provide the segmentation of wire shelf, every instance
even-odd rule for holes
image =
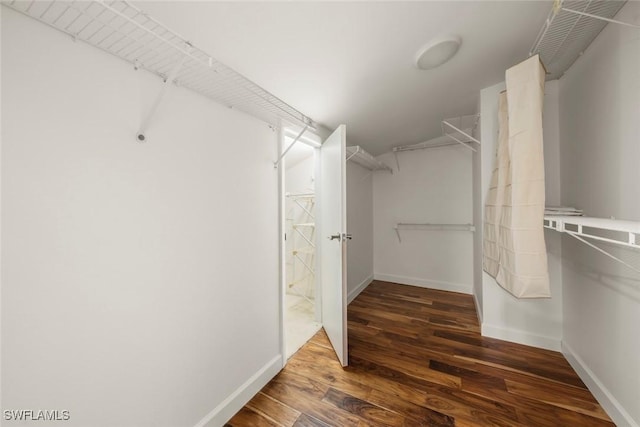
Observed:
[[[602,218],[587,217],[581,216],[553,216],[545,215],[543,222],[544,227],[558,232],[565,233],[579,241],[587,245],[606,256],[624,265],[634,271],[640,274],[640,267],[632,265],[606,250],[589,241],[602,242],[634,249],[640,249],[640,222]]]
[[[346,148],[346,155],[347,161],[352,161],[357,164],[369,170],[375,171],[380,170],[385,170],[393,174],[393,169],[384,163],[377,159],[372,155],[359,146],[350,146]]]
[[[308,117],[250,80],[198,48],[138,8],[123,0],[70,1],[66,0],[1,0],[2,4],[95,47],[130,63],[137,69],[142,68],[166,80],[178,63],[183,63],[172,82],[189,89],[227,106],[241,110],[279,128],[281,120],[303,124],[315,129],[319,126]]]
[[[530,56],[538,53],[546,68],[548,80],[557,79],[569,68],[592,42],[607,24],[607,19],[612,19],[627,1],[609,0],[572,0],[570,1],[556,1],[545,23],[539,33],[530,52]],[[586,13],[594,16],[587,16],[579,13]]]
[[[571,232],[580,236],[602,241],[609,243],[640,249],[640,222],[634,221],[619,220],[604,218],[599,218],[579,216],[554,216],[546,215],[544,218],[544,227],[561,232]],[[615,232],[615,234],[606,234],[606,232]]]

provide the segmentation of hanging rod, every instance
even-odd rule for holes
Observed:
[[[558,232],[565,233],[633,270],[640,273],[640,270],[601,248],[586,240],[587,239],[594,240],[636,249],[640,249],[640,222],[577,216],[545,216],[543,222],[544,227]],[[592,232],[589,230],[605,232],[616,232],[625,238],[605,237]]]
[[[399,241],[401,244],[401,239],[400,230],[415,230],[430,231],[434,230],[449,231],[466,231],[475,232],[475,226],[472,224],[457,224],[435,223],[397,223],[394,229],[397,235]]]
[[[311,192],[307,193],[288,193],[287,192],[286,197],[291,198],[315,198],[315,193]]]
[[[75,40],[79,40],[132,64],[135,69],[142,68],[173,84],[177,84],[231,108],[235,108],[266,122],[275,127],[280,127],[282,121],[293,122],[316,130],[319,125],[310,118],[244,76],[190,43],[186,39],[125,0],[92,0],[84,1],[50,0],[27,1],[19,0],[0,0],[3,5],[69,35]],[[184,62],[174,78],[169,80],[172,69],[185,56]]]
[[[409,145],[393,147],[392,151],[395,152],[411,151],[418,150],[434,148],[455,145],[459,143],[455,141],[445,141],[432,143],[428,141],[420,143]]]
[[[384,163],[377,159],[372,155],[359,146],[350,146],[346,148],[346,161],[352,161],[357,164],[367,169],[372,171],[385,170],[393,174],[393,169]]]

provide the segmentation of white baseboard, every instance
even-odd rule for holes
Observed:
[[[259,392],[282,368],[283,364],[281,355],[280,354],[265,365],[242,385],[208,414],[203,419],[197,423],[195,427],[218,427],[222,426]]]
[[[468,294],[472,294],[472,284],[461,284],[428,279],[424,279],[400,276],[378,273],[374,273],[374,279],[377,280],[386,281],[401,284],[427,288],[448,291],[463,293]]]
[[[585,363],[566,342],[562,342],[562,353],[591,392],[614,423],[618,426],[640,427],[637,421],[634,421],[631,416],[622,406],[618,401],[589,368]]]
[[[373,280],[373,276],[370,276],[367,278],[358,285],[352,291],[348,293],[347,300],[347,304],[349,304],[368,286]]]
[[[557,338],[533,334],[523,331],[514,329],[510,329],[496,326],[485,323],[481,323],[481,328],[482,336],[494,338],[540,348],[556,351],[561,351],[561,341]]]

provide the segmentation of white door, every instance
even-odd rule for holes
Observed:
[[[320,197],[319,201],[320,221],[320,233],[318,237],[320,248],[320,272],[322,303],[322,323],[339,360],[344,367],[348,365],[347,329],[346,243],[347,238],[346,231],[346,126],[341,124],[323,144],[320,150]]]

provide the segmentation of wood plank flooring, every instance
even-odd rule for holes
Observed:
[[[228,427],[255,426],[437,426],[554,426],[614,426],[611,421],[561,354],[480,336],[473,298],[467,295],[374,281],[348,308],[350,366],[344,370],[339,364],[322,329],[291,358],[284,369],[229,421]]]

